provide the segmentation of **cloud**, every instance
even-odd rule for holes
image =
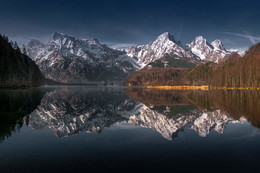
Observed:
[[[257,37],[250,35],[245,31],[244,32],[245,34],[236,33],[230,32],[225,32],[225,34],[233,35],[236,36],[249,39],[251,43],[256,44],[258,40],[259,41],[260,41],[260,37]]]

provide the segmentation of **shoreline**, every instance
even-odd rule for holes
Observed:
[[[178,85],[174,86],[146,86],[146,88],[153,89],[158,89],[173,90],[209,90],[210,87],[207,85],[197,86],[181,85],[178,86]]]
[[[260,90],[260,88],[254,87],[217,87],[206,85],[197,86],[187,85],[179,85],[173,86],[165,85],[167,86],[162,86],[158,85],[160,86],[145,86],[145,88],[152,89],[156,89],[173,90]]]

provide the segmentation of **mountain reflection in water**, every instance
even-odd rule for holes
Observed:
[[[67,87],[65,88],[44,89],[20,91],[1,92],[1,118],[0,139],[3,140],[15,132],[25,123],[34,129],[41,129],[45,127],[49,127],[57,137],[62,137],[69,136],[83,132],[101,133],[104,128],[112,125],[121,123],[141,127],[149,128],[154,130],[161,134],[166,139],[171,140],[177,137],[179,133],[183,131],[187,128],[191,128],[203,137],[207,136],[212,130],[222,134],[228,123],[242,123],[248,120],[252,126],[260,128],[260,117],[259,119],[260,108],[260,91],[232,90],[189,91],[172,91],[148,89],[136,88],[127,88],[123,90],[122,88],[95,88]]]

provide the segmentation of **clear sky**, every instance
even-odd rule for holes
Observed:
[[[260,41],[260,0],[216,0],[212,1],[192,0],[173,0],[169,1],[163,0],[128,0],[130,1],[123,0],[119,1],[115,0],[72,0],[68,1],[64,0],[0,0],[0,33],[5,34],[13,40],[17,40],[20,45],[26,43],[33,38],[46,42],[54,31],[65,33],[81,38],[96,38],[102,43],[123,47],[134,44],[145,44],[153,40],[160,34],[167,31],[171,33],[184,44],[191,42],[195,36],[201,35],[210,41],[217,39],[221,39],[225,47],[230,48],[242,48],[244,49],[253,44]]]

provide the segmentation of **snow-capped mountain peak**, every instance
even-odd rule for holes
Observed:
[[[99,45],[101,45],[97,38],[92,38],[94,39],[88,40],[89,45],[90,44]]]
[[[76,46],[77,47],[91,47],[92,45],[92,48],[97,47],[102,49],[105,45],[100,44],[97,38],[89,39],[79,39],[73,36],[57,32],[54,32],[51,36],[51,37],[47,44],[49,44],[48,43],[53,45],[53,44],[57,46],[57,47],[64,48],[64,47],[68,48],[72,48]]]
[[[51,35],[50,39],[55,40],[61,38],[59,37],[63,37],[67,35],[59,32],[55,32]]]
[[[168,49],[170,48],[170,47],[175,45],[175,44],[181,47],[182,47],[181,43],[180,41],[176,41],[174,36],[168,32],[166,32],[158,36],[156,40],[153,42],[151,43],[153,44],[150,43],[153,48],[165,47],[163,48]]]
[[[214,48],[216,50],[225,50],[225,49],[221,41],[222,40],[217,39],[212,42],[211,43],[211,44]]]
[[[31,42],[28,43],[28,46],[32,47],[37,46],[43,47],[44,45],[44,43],[43,43],[38,40],[33,39],[29,41]]]
[[[170,40],[168,41],[176,42],[174,36],[168,32],[164,32],[164,33],[158,36],[156,40],[157,41],[159,41],[164,42]]]
[[[38,53],[39,55],[44,48],[45,46],[45,44],[37,40],[33,39],[27,44],[27,46],[26,47],[28,55],[35,61],[37,57]]]
[[[231,53],[225,49],[221,41],[218,39],[210,43],[202,36],[198,36],[194,38],[194,40],[189,44],[186,45],[191,49],[192,53],[198,56],[201,60],[208,61],[217,62],[221,59],[225,57],[227,55]]]
[[[156,40],[146,45],[137,46],[130,48],[127,52],[128,55],[132,57],[137,57],[138,61],[139,64],[143,67],[150,63],[155,61],[165,56],[165,55],[176,56],[180,58],[189,59],[196,59],[197,57],[188,50],[182,46],[180,41],[176,41],[173,35],[167,32],[165,32],[157,37]]]
[[[64,43],[68,40],[75,41],[73,37],[62,33],[56,32],[54,32],[51,36],[48,42],[49,43],[57,43],[55,44],[59,45],[66,44]]]
[[[195,37],[193,41],[188,45],[193,46],[194,46],[202,48],[209,47],[207,48],[213,49],[213,46],[202,36],[199,36]]]

